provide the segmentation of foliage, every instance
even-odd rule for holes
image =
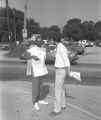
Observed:
[[[91,39],[91,38],[94,33],[94,23],[91,21],[84,21],[82,24],[82,26],[85,38],[86,39],[88,40]],[[93,39],[93,38],[92,37],[92,39]]]
[[[54,40],[54,41],[58,39],[60,39],[61,36],[60,29],[58,26],[54,25],[50,27],[50,39]]]
[[[18,10],[14,9],[8,8],[9,12],[9,19],[10,31],[12,34],[12,42],[14,42],[14,27],[16,27],[16,36],[18,40],[22,40],[22,36],[21,36],[23,25],[23,21],[24,13]],[[5,7],[6,8],[2,8],[0,11],[0,33],[3,35],[1,37],[5,36],[5,34],[8,35],[8,31],[7,16],[7,8]],[[15,25],[14,22],[14,17],[15,19]],[[14,13],[15,10],[15,15]],[[7,42],[9,42],[8,40]],[[2,38],[1,39],[2,41]]]
[[[81,20],[79,19],[72,19],[66,22],[68,23],[63,27],[62,33],[64,36],[69,38],[70,40],[71,38],[74,39],[76,41],[85,39],[88,40],[96,41],[97,39],[101,39],[101,21],[99,21],[95,23],[92,21],[87,21],[81,22]]]
[[[55,42],[55,40],[60,38],[60,28],[56,25],[52,25],[54,26],[46,27],[41,28],[40,33],[42,36],[42,38],[48,40],[46,39],[50,40],[54,40]]]
[[[34,34],[39,34],[40,32],[40,24],[34,21],[34,19],[30,18],[28,19],[27,20],[27,25],[28,37],[30,37]]]
[[[97,21],[94,26],[95,31],[96,35],[96,38],[99,40],[101,40],[101,21]]]
[[[21,42],[22,40],[23,42],[22,30],[24,27],[24,13],[21,11],[14,8],[13,9],[9,8],[9,20],[10,28],[12,35],[12,42],[16,41],[15,40],[15,35],[14,31],[15,33],[14,29],[16,29],[16,39]],[[7,18],[7,8],[5,7],[6,8],[2,8],[0,11],[0,38],[1,36],[0,40],[2,40],[2,38],[8,35],[8,31]],[[33,18],[29,18],[28,20],[27,18],[27,26],[28,36],[29,38],[32,34],[36,34],[40,32],[40,24],[36,22],[35,22]],[[14,21],[15,19],[15,23],[14,25]],[[9,42],[8,40],[7,38],[7,42]],[[4,40],[6,38],[3,39]]]
[[[42,37],[42,39],[46,40],[49,39],[50,39],[50,29],[47,27],[43,27],[40,29],[40,33]]]
[[[68,37],[69,39],[73,38],[71,39],[78,40],[83,39],[84,35],[82,30],[81,21],[80,19],[72,19],[68,21],[67,22],[67,23],[64,27],[62,33],[63,31],[64,36]]]
[[[28,37],[30,37],[34,34],[41,34],[42,38],[48,40],[54,40],[62,38],[60,37],[69,38],[67,39],[76,41],[80,40],[84,40],[83,39],[95,41],[101,39],[101,21],[97,21],[95,24],[93,21],[83,21],[83,23],[80,19],[76,18],[71,19],[67,21],[67,22],[63,27],[62,32],[61,30],[57,25],[53,25],[49,27],[41,27],[39,23],[34,20],[34,18],[27,18],[26,29],[27,27]],[[21,41],[19,42],[23,41],[22,32],[22,30],[24,26],[24,13],[21,11],[14,8],[13,9],[9,8],[8,9],[5,7],[0,9],[0,42],[9,42],[8,40],[9,36],[8,31],[7,14],[7,10],[9,10],[9,19],[10,29],[12,37],[12,43],[15,42],[15,32],[16,32],[16,40]],[[17,30],[15,31],[13,30]]]
[[[26,47],[25,43],[24,45],[23,42],[22,42],[17,45],[17,49],[13,49],[15,50],[9,52],[7,55],[9,57],[14,58],[19,57],[25,53],[27,48]]]

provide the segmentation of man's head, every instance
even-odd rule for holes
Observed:
[[[41,36],[37,36],[39,37],[36,37],[35,44],[39,47],[41,47],[45,42],[42,40]]]
[[[64,43],[65,43],[65,39],[63,38],[61,38],[61,42]]]
[[[55,41],[56,45],[61,42],[61,37],[59,36],[58,35],[56,40],[55,38]]]
[[[60,43],[61,41],[61,35],[60,34],[56,34],[55,39],[54,39],[56,43]]]

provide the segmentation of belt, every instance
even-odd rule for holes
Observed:
[[[55,67],[55,69],[66,69],[68,67]]]

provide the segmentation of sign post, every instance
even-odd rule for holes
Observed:
[[[23,29],[22,32],[23,38],[26,38],[27,36],[27,29]]]

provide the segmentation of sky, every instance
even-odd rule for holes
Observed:
[[[52,25],[58,25],[59,27],[63,27],[67,22],[69,20],[74,18],[78,18],[84,21],[88,20],[87,21],[91,20],[95,22],[101,20],[101,0],[12,0],[8,0],[10,8],[15,8],[24,11],[24,7],[26,2],[27,1],[27,17],[30,18],[34,18],[35,21],[40,23],[40,26],[45,27],[50,27]],[[2,0],[2,6],[5,6],[5,0]]]

